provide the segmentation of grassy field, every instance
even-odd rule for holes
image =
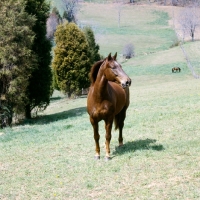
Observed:
[[[70,100],[59,93],[55,92],[50,105],[39,117],[25,122],[20,125],[5,129],[0,132],[0,200],[30,199],[87,200],[101,199],[118,200],[126,199],[151,200],[160,199],[173,200],[177,199],[186,200],[200,199],[200,147],[199,142],[200,134],[199,127],[200,105],[200,87],[199,80],[193,78],[188,68],[180,47],[170,48],[174,32],[166,22],[171,18],[163,12],[163,7],[159,12],[159,7],[137,6],[124,8],[124,13],[130,21],[123,21],[120,30],[117,29],[117,22],[113,15],[112,5],[92,4],[83,4],[81,16],[82,23],[86,24],[92,21],[96,23],[106,31],[98,39],[101,50],[101,54],[106,55],[110,52],[120,51],[125,41],[132,41],[135,46],[136,57],[126,61],[119,56],[123,68],[132,79],[130,102],[124,129],[124,147],[118,148],[118,132],[113,130],[111,145],[111,152],[112,160],[107,163],[104,159],[105,152],[104,147],[104,123],[100,123],[101,160],[94,161],[94,145],[93,134],[86,109],[86,97]],[[197,41],[193,43],[188,43],[184,45],[193,62],[198,56],[198,47],[200,43]],[[181,73],[171,73],[171,68],[178,65],[182,69]]]
[[[86,12],[80,12],[79,21],[80,25],[89,25],[93,27],[95,31],[96,35],[97,41],[101,46],[100,51],[102,55],[107,56],[109,52],[117,51],[121,55],[124,46],[128,43],[134,44],[135,52],[137,56],[149,54],[168,49],[172,45],[175,34],[173,30],[169,27],[168,22],[169,18],[166,12],[160,11],[154,7],[148,6],[136,6],[124,5],[122,8],[120,20],[120,27],[118,27],[118,10],[115,4],[94,4],[93,3],[91,7],[88,3],[84,3],[81,9]]]

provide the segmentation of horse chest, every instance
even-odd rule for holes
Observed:
[[[101,120],[106,118],[111,115],[113,115],[114,110],[114,106],[112,104],[108,103],[103,103],[94,107],[93,108],[91,115],[94,118],[98,120]]]

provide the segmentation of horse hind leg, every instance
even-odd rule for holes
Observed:
[[[126,109],[128,108],[124,107],[122,111],[115,116],[115,130],[119,129],[119,136],[118,140],[119,142],[119,146],[122,146],[123,144],[123,135],[122,133],[124,125],[124,121],[126,117]]]

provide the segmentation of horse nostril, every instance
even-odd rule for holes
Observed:
[[[122,83],[122,87],[125,88],[126,86],[126,84]]]
[[[129,86],[130,86],[131,82],[131,80],[127,80],[127,81],[121,84],[123,88],[125,88]]]

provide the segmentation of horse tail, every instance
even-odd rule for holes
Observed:
[[[120,114],[116,115],[114,119],[115,129],[116,131],[119,127],[120,118]]]
[[[124,121],[126,116],[126,111],[127,107],[124,107],[121,112],[116,115],[114,119],[115,126],[115,130],[116,130],[120,127],[121,129],[124,125]]]

